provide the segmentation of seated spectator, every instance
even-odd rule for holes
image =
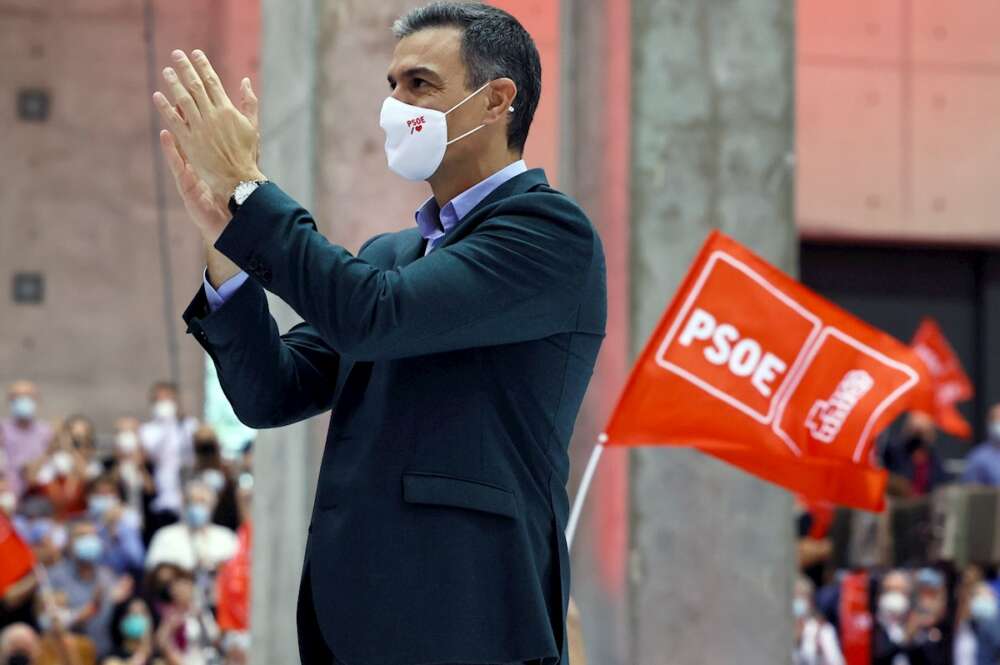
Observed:
[[[0,663],[7,665],[36,665],[40,662],[41,650],[41,643],[37,634],[31,626],[23,623],[16,623],[8,626],[0,632]]]
[[[890,475],[888,490],[891,495],[904,497],[925,495],[947,480],[940,456],[935,448],[936,430],[933,420],[928,414],[916,411],[909,413],[899,436],[890,441],[883,453],[883,465]]]
[[[66,623],[69,629],[80,631],[93,641],[100,658],[111,652],[111,618],[114,606],[131,596],[134,581],[128,576],[116,577],[112,570],[100,563],[103,556],[103,546],[96,525],[86,520],[79,520],[70,526],[70,541],[67,556],[51,568],[48,575],[52,588],[65,594],[70,618]]]
[[[0,421],[0,435],[6,460],[4,464],[0,464],[0,470],[4,470],[15,494],[19,495],[23,493],[27,486],[22,477],[26,467],[44,455],[53,437],[53,429],[49,424],[37,418],[39,395],[37,387],[29,381],[17,381],[8,388],[7,394],[10,416]]]
[[[793,657],[793,665],[844,665],[844,659],[835,630],[814,608],[814,585],[808,577],[800,576],[795,585],[795,595],[793,601],[793,611],[795,619],[795,649]]]
[[[64,423],[64,427],[68,435],[73,450],[81,456],[84,463],[84,474],[87,481],[92,480],[103,472],[103,464],[98,455],[94,423],[84,416],[79,414],[75,414],[68,417]]]
[[[29,485],[29,493],[46,497],[53,507],[53,516],[58,520],[63,521],[82,514],[86,507],[85,501],[86,477],[86,461],[81,454],[73,449],[68,432],[63,428],[59,428],[46,454],[28,467],[25,475]]]
[[[161,528],[153,537],[146,561],[147,570],[164,563],[170,563],[188,571],[214,571],[237,552],[238,540],[236,534],[230,529],[211,523],[210,518],[215,507],[215,495],[205,483],[199,480],[191,480],[186,487],[186,502],[183,522]]]
[[[954,646],[954,665],[996,665],[1000,660],[1000,619],[998,619],[998,605],[996,596],[991,587],[984,582],[979,581],[966,586],[961,592],[957,621],[958,626]]]
[[[144,545],[148,545],[156,528],[163,524],[157,524],[152,505],[157,493],[153,477],[154,469],[147,459],[139,440],[137,432],[139,424],[136,418],[120,418],[116,423],[113,457],[108,461],[107,472],[115,481],[119,487],[124,503],[139,517]]]
[[[192,459],[192,444],[193,434],[198,424],[196,419],[184,416],[180,411],[178,388],[170,382],[157,382],[151,389],[150,395],[152,419],[139,427],[138,436],[148,458],[155,467],[154,479],[156,488],[156,496],[152,505],[152,512],[157,516],[154,528],[177,521],[183,502],[181,486],[181,474],[184,467],[190,466]]]
[[[182,573],[171,582],[170,589],[171,603],[164,608],[162,619],[155,636],[157,648],[170,665],[198,665],[205,662],[202,654],[203,648],[216,642],[219,636],[210,612],[204,611],[197,601],[193,576],[188,573]]]
[[[41,652],[38,663],[46,665],[64,665],[69,662],[78,665],[96,665],[96,647],[91,640],[85,636],[74,633],[69,627],[75,614],[68,608],[66,594],[61,591],[42,592],[38,597],[37,608],[38,621],[41,631]]]
[[[877,610],[872,639],[872,665],[897,665],[897,657],[907,655],[914,626],[910,619],[910,601],[912,593],[912,586],[909,574],[901,570],[893,570],[883,578],[877,604]]]
[[[123,605],[116,612],[113,631],[115,646],[111,656],[102,661],[102,665],[146,665],[151,662],[154,650],[152,617],[149,608],[143,600],[135,598]]]
[[[969,456],[962,480],[967,483],[995,486],[1000,486],[1000,402],[990,409],[987,431],[987,440],[978,445]]]
[[[142,571],[145,551],[139,526],[140,519],[138,515],[122,505],[122,499],[119,488],[110,475],[99,477],[92,482],[88,491],[88,515],[98,526],[98,531],[102,544],[103,555],[101,561],[115,573],[139,575]]]
[[[236,492],[236,481],[223,461],[219,444],[214,431],[210,426],[202,425],[194,433],[194,444],[195,460],[191,476],[201,480],[213,490],[218,500],[212,516],[213,523],[235,530],[239,525],[239,519]]]

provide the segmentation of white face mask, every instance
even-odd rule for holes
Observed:
[[[152,411],[153,418],[159,420],[170,420],[175,418],[177,413],[177,408],[176,403],[172,400],[164,399],[158,401],[153,404]]]
[[[987,594],[981,593],[973,597],[970,606],[970,612],[975,620],[982,622],[988,622],[993,620],[997,617],[998,611],[997,599],[991,594]]]
[[[1000,444],[1000,420],[990,423],[988,430],[990,439],[995,443]]]
[[[11,400],[10,405],[11,414],[17,419],[22,420],[30,420],[35,416],[37,405],[35,401],[31,396],[25,395],[20,395]]]
[[[466,137],[482,128],[484,123],[449,141],[446,116],[487,87],[489,81],[450,109],[445,112],[404,103],[390,96],[384,101],[380,116],[380,124],[386,135],[385,149],[389,169],[406,179],[416,181],[428,179],[437,171],[444,157],[447,146]]]
[[[64,451],[60,451],[53,454],[51,461],[55,473],[60,476],[66,476],[73,470],[74,462],[72,455],[69,453]]]
[[[902,593],[898,591],[890,591],[882,594],[879,600],[879,612],[888,619],[899,620],[906,614],[909,608],[909,599]]]
[[[130,430],[125,430],[120,432],[116,436],[116,444],[117,450],[124,454],[130,454],[136,451],[138,447],[138,438],[135,432]]]
[[[0,511],[9,514],[13,513],[17,504],[17,496],[12,492],[7,491],[7,492],[0,493]]]

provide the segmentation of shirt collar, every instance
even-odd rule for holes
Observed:
[[[491,193],[510,179],[527,171],[525,160],[517,160],[451,199],[443,208],[439,208],[433,196],[427,199],[415,213],[416,222],[422,236],[428,240],[434,240],[444,235]]]

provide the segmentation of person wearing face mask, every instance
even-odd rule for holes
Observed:
[[[128,665],[146,665],[151,662],[154,650],[153,637],[153,622],[149,608],[142,599],[135,598],[116,608],[113,619],[113,634],[115,645],[112,654],[102,665],[112,662]]]
[[[116,577],[113,571],[101,563],[103,555],[103,545],[95,524],[86,520],[79,520],[71,525],[67,556],[50,569],[48,578],[52,588],[66,595],[66,608],[73,616],[64,627],[81,632],[93,641],[99,658],[111,652],[112,645],[110,629],[113,607],[131,595],[134,584],[129,576]]]
[[[918,661],[914,661],[911,657],[914,651],[913,637],[918,627],[917,618],[911,611],[911,598],[914,591],[910,574],[902,570],[892,570],[884,576],[878,598],[872,638],[872,665],[917,665]]]
[[[150,390],[151,419],[139,427],[138,436],[147,457],[153,466],[156,495],[151,506],[153,517],[152,529],[178,521],[183,501],[181,479],[183,469],[192,464],[192,446],[193,434],[199,423],[195,418],[186,416],[180,411],[180,397],[176,384],[161,381],[155,383]]]
[[[541,63],[532,37],[511,14],[480,3],[442,2],[411,10],[394,24],[396,47],[386,73],[390,90],[379,115],[388,169],[406,180],[428,182],[431,195],[415,212],[415,227],[373,237],[354,254],[322,237],[312,216],[258,169],[257,101],[248,78],[242,83],[240,109],[230,101],[204,53],[175,51],[164,73],[168,94],[154,93],[154,103],[167,123],[160,142],[185,206],[210,251],[202,286],[182,316],[190,333],[206,349],[238,418],[250,427],[265,428],[293,423],[332,409],[328,449],[322,461],[311,531],[300,584],[299,641],[303,662],[520,662],[528,658],[565,659],[570,567],[566,549],[568,442],[605,333],[607,298],[603,249],[594,227],[574,200],[550,187],[542,169],[528,169],[522,154],[541,89]],[[304,322],[281,336],[268,312],[265,287],[301,314]]]
[[[793,656],[793,665],[844,665],[844,660],[835,629],[816,612],[814,606],[814,597],[815,589],[811,580],[803,575],[796,580],[793,602],[793,614],[795,622],[795,650]]]
[[[186,571],[203,571],[214,573],[220,565],[231,558],[237,552],[238,542],[236,534],[230,529],[212,523],[211,518],[216,502],[214,492],[200,478],[187,482],[185,494],[185,505],[181,522],[163,527],[154,535],[146,559],[146,569],[151,570],[162,564],[172,564]]]
[[[992,406],[989,412],[987,427],[987,439],[978,445],[969,456],[962,478],[963,482],[996,487],[1000,485],[1000,403]]]
[[[156,496],[153,470],[147,462],[137,432],[140,423],[134,418],[121,418],[116,421],[113,454],[107,472],[114,480],[118,487],[124,504],[132,514],[136,516],[141,529],[144,544],[148,544],[157,525],[146,528],[149,521],[157,519],[151,506]]]
[[[908,414],[898,437],[891,439],[882,454],[883,465],[890,474],[887,491],[892,495],[907,497],[927,495],[935,488],[948,480],[939,454],[935,446],[937,431],[932,417],[924,412],[915,411]]]
[[[52,426],[37,417],[39,398],[38,388],[32,382],[22,380],[11,383],[7,392],[9,416],[0,421],[0,469],[5,469],[14,494],[21,495],[27,487],[23,475],[27,466],[42,457],[46,452],[54,434]]]
[[[954,645],[954,665],[995,665],[1000,662],[1000,620],[997,597],[990,585],[982,581],[969,584],[959,602],[956,637]]]
[[[111,475],[99,476],[89,484],[88,491],[88,515],[98,526],[98,533],[102,543],[103,555],[101,561],[115,573],[138,575],[142,573],[145,550],[142,540],[138,516],[132,511],[124,507],[120,490]]]
[[[194,434],[194,465],[191,471],[191,477],[200,479],[213,490],[217,498],[216,505],[212,515],[212,522],[236,531],[240,523],[236,491],[236,482],[222,459],[219,442],[213,428],[203,424]]]
[[[86,479],[85,474],[86,464],[82,455],[71,446],[69,432],[64,427],[59,429],[50,447],[50,452],[29,468],[26,474],[29,480],[32,494],[41,494],[51,503],[54,517],[59,520],[66,520],[82,514],[86,508]]]

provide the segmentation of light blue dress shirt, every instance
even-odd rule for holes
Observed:
[[[421,234],[427,241],[424,255],[426,256],[463,218],[492,192],[510,179],[527,171],[524,159],[512,163],[453,198],[443,208],[439,208],[433,196],[427,199],[415,213],[416,222]],[[210,312],[214,311],[230,298],[246,280],[248,276],[246,272],[242,271],[227,280],[216,289],[209,283],[206,266],[203,276],[204,289]]]

